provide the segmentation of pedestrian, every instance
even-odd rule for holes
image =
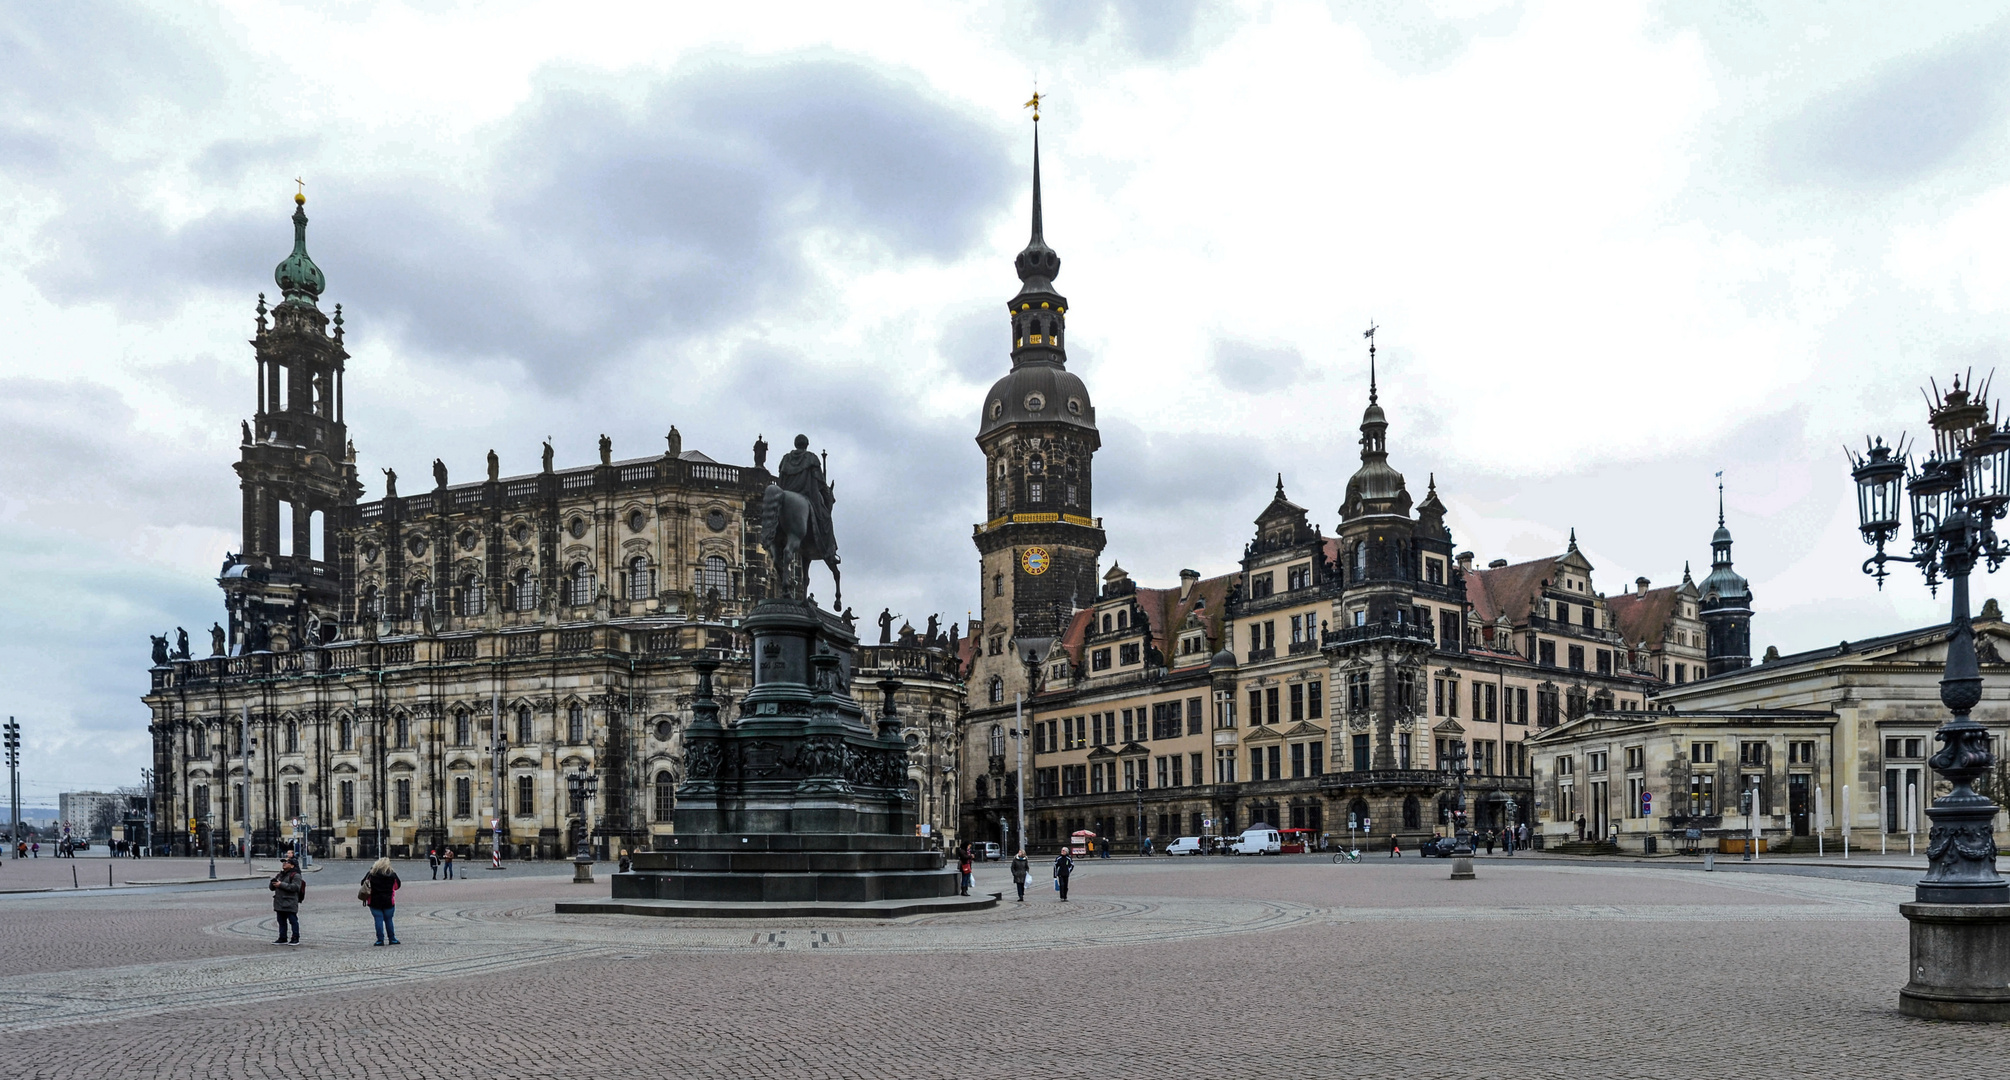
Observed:
[[[439,880],[439,875],[441,861],[437,849],[429,849],[428,854],[429,867],[431,871],[431,877],[435,880]]]
[[[38,859],[39,857],[39,840],[32,842],[30,849],[32,857]]]
[[[278,925],[278,937],[274,944],[299,945],[299,931],[298,911],[306,892],[306,887],[294,858],[289,856],[284,860],[280,872],[271,879],[269,887],[273,894],[273,905]]]
[[[961,851],[958,864],[959,884],[959,895],[969,896],[973,878],[972,867],[973,862],[971,846],[965,846]]]
[[[1485,833],[1485,841],[1487,854],[1492,855],[1495,844],[1495,831],[1489,828]]]
[[[1399,839],[1395,834],[1391,834],[1390,841],[1390,858],[1402,857],[1402,852]]]
[[[1055,860],[1053,868],[1053,877],[1060,902],[1067,902],[1070,877],[1074,868],[1074,862],[1065,847]]]
[[[627,849],[620,849],[618,865],[619,872],[626,873],[631,870],[632,863]]]
[[[1029,871],[1029,864],[1026,852],[1022,847],[1015,855],[1011,863],[1011,876],[1017,891],[1017,902],[1023,902],[1025,898],[1025,892]]]
[[[1584,816],[1581,814],[1576,817],[1575,822],[1578,840],[1583,841],[1586,836],[1586,827],[1587,823]]]
[[[394,924],[395,894],[402,883],[387,857],[379,857],[360,883],[359,897],[370,909],[377,938],[374,944],[378,946],[400,944],[396,936]]]
[[[1108,841],[1104,840],[1098,846],[1098,857],[1102,859],[1107,860],[1110,856],[1110,846]]]
[[[450,845],[443,852],[443,878],[449,880],[453,879],[456,853]]]

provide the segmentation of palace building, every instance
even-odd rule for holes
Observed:
[[[1680,584],[1654,589],[1646,578],[1614,597],[1601,592],[1575,537],[1554,557],[1475,568],[1471,552],[1457,552],[1433,478],[1419,503],[1389,459],[1388,420],[1372,375],[1360,428],[1360,457],[1331,536],[1286,496],[1282,475],[1233,573],[1209,578],[1183,570],[1177,587],[1144,588],[1118,566],[1096,575],[1105,537],[1091,506],[1091,456],[1101,447],[1087,386],[1064,366],[1064,299],[1053,289],[1060,262],[1044,238],[1036,135],[1031,240],[1015,261],[1022,287],[1007,305],[1012,368],[985,396],[977,437],[987,480],[986,520],[976,527],[982,608],[962,649],[970,673],[963,747],[962,836],[1011,844],[1024,782],[1029,850],[1050,850],[1085,828],[1124,847],[1184,835],[1231,834],[1258,822],[1344,837],[1349,829],[1412,842],[1446,829],[1451,795],[1443,764],[1456,748],[1468,754],[1473,825],[1486,829],[1537,821],[1543,800],[1532,774],[1529,737],[1594,712],[1640,712],[1658,690],[1749,665],[1750,592],[1729,567],[1729,535],[1720,526],[1714,570],[1701,591],[1685,569]]]
[[[702,652],[725,660],[715,679],[723,710],[751,685],[739,619],[767,591],[771,567],[756,538],[768,473],[765,441],[755,441],[752,466],[727,464],[685,447],[673,426],[662,454],[618,460],[602,435],[598,463],[559,469],[546,443],[539,472],[504,476],[493,450],[481,479],[456,484],[435,460],[431,488],[402,496],[389,469],[382,499],[365,502],[343,403],[348,354],[340,305],[328,316],[318,307],[326,279],[307,253],[304,199],[296,197],[293,251],[274,272],[283,299],[268,311],[261,294],[255,327],[256,413],[244,426],[238,464],[243,544],[219,574],[226,618],[212,628],[209,657],[157,642],[148,695],[160,821],[173,823],[173,849],[196,852],[246,837],[262,852],[301,831],[317,855],[371,857],[451,844],[467,853],[498,839],[507,854],[551,856],[572,849],[578,830],[589,827],[599,850],[645,847],[669,830],[675,789],[682,777],[681,735],[697,680],[689,661]],[[957,662],[942,639],[861,647],[853,674],[861,698],[891,677],[910,746],[910,781],[919,820],[952,830],[958,817],[953,765],[963,700]],[[596,797],[575,796],[569,777],[597,775]]]

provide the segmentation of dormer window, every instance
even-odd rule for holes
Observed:
[[[1121,631],[1128,628],[1129,624],[1128,611],[1120,610],[1117,614],[1117,629]]]
[[[1101,631],[1106,634],[1112,632],[1113,626],[1113,619],[1110,614],[1106,613],[1101,617]]]

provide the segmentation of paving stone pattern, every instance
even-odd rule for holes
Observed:
[[[1291,1076],[1488,1077],[1901,1076],[1936,1070],[1981,1076],[1965,1063],[2010,1055],[2010,1028],[1957,1028],[1904,1019],[1894,1009],[1905,961],[1904,887],[1839,879],[1482,859],[1478,882],[1450,883],[1445,863],[1200,859],[1085,863],[1064,906],[1041,879],[1019,905],[1001,867],[983,867],[978,887],[1008,893],[996,911],[894,920],[765,923],[552,915],[552,901],[607,892],[537,871],[438,883],[408,872],[398,914],[402,947],[371,948],[368,916],[345,887],[362,869],[332,863],[303,913],[304,946],[277,948],[265,892],[242,886],[0,897],[0,1074],[45,1077],[1268,1077]]]

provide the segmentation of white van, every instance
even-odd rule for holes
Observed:
[[[1201,855],[1204,851],[1201,838],[1196,836],[1178,837],[1166,846],[1164,851],[1165,855]]]
[[[1231,846],[1231,852],[1238,855],[1251,854],[1278,854],[1281,846],[1281,838],[1277,830],[1267,825],[1260,825],[1244,831],[1238,839]]]

